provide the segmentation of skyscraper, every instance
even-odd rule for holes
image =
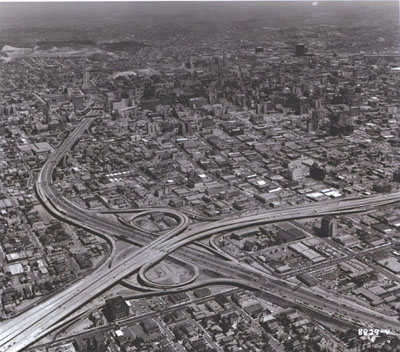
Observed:
[[[304,56],[306,53],[306,48],[305,44],[301,43],[297,43],[299,44],[296,44],[296,47],[295,52],[296,56],[301,57],[299,56]]]
[[[322,218],[321,223],[321,236],[324,237],[335,237],[337,234],[337,220],[334,216],[328,215],[327,215]]]

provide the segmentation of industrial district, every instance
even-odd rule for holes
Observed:
[[[0,352],[317,352],[400,351],[400,77],[399,4],[391,1],[379,6],[373,2],[344,4],[315,2],[270,4],[238,2],[230,17],[222,15],[230,3],[134,4],[81,4],[81,14],[71,10],[77,23],[62,21],[69,16],[69,6],[35,26],[38,4],[0,4],[0,13],[8,14],[0,28]],[[27,9],[23,22],[14,21],[15,10]]]

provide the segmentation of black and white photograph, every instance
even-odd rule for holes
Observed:
[[[400,352],[400,1],[294,1],[0,1],[0,352]]]

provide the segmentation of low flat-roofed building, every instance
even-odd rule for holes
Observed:
[[[12,276],[24,273],[24,271],[23,267],[21,263],[15,263],[17,264],[12,264],[8,266],[8,270]]]
[[[19,253],[9,253],[11,254],[7,254],[6,257],[7,262],[11,262],[16,261],[20,259],[20,257]]]
[[[379,297],[370,291],[364,288],[365,287],[359,287],[361,288],[353,289],[352,291],[354,294],[363,296],[371,302],[371,305],[376,306],[382,304],[384,301]]]
[[[300,243],[294,243],[289,245],[289,248],[306,258],[314,263],[317,263],[325,260],[325,258],[318,253],[312,249],[303,244],[304,243],[298,242]]]
[[[45,142],[40,142],[32,144],[31,143],[31,148],[33,153],[36,154],[42,154],[53,151],[53,149],[49,143]]]
[[[378,261],[378,263],[387,269],[395,273],[400,273],[400,263],[397,259],[393,257],[389,257]]]
[[[46,350],[49,352],[75,352],[77,351],[72,343],[65,343],[67,344],[58,345],[53,347],[50,347]]]
[[[160,331],[159,328],[158,324],[151,318],[147,318],[142,321],[142,325],[145,332],[149,334],[152,334]]]

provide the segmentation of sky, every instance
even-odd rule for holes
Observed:
[[[140,21],[145,19],[152,20],[156,23],[177,18],[181,21],[216,21],[232,19],[234,21],[268,18],[280,18],[284,19],[329,13],[339,20],[344,16],[354,14],[358,15],[365,13],[370,16],[391,17],[399,15],[399,1],[330,1],[326,0],[314,1],[240,1],[226,2],[222,1],[198,2],[169,2],[165,1],[149,2],[30,2],[4,2],[0,1],[0,29],[16,27],[22,24],[26,26],[47,27],[55,27],[67,24],[80,23],[90,25],[101,19],[108,19],[107,23],[126,22],[130,20]]]

